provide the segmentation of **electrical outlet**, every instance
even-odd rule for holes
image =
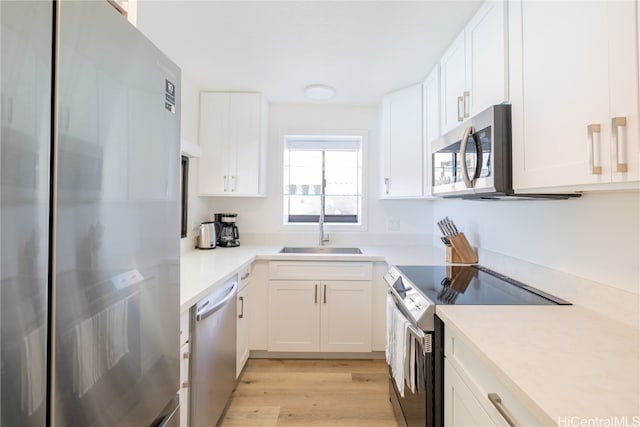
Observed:
[[[400,229],[400,220],[398,219],[389,219],[388,222],[388,231],[399,231]]]

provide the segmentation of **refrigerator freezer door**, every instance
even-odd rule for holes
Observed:
[[[55,262],[55,359],[53,385],[53,426],[149,426],[179,389],[179,247],[178,196],[180,157],[180,70],[106,2],[59,2],[59,66],[57,107],[59,112]]]
[[[0,338],[1,366],[0,377],[0,426],[44,427],[47,407],[46,397],[47,371],[46,359],[47,341],[47,294],[49,250],[49,216],[51,92],[51,68],[53,4],[49,2],[0,1],[0,163]]]

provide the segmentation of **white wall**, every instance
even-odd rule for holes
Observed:
[[[195,158],[190,158],[189,167],[188,202],[188,216],[187,220],[188,228],[188,233],[186,238],[181,239],[181,253],[194,248],[197,234],[197,226],[203,221],[210,219],[209,208],[209,199],[197,196],[197,186],[196,188],[199,161]],[[199,134],[199,90],[183,72],[181,90],[182,90],[181,133],[181,138],[183,143],[199,145],[198,132]]]
[[[586,193],[579,199],[560,201],[477,201],[445,200],[434,202],[434,221],[449,216],[468,237],[472,245],[515,258],[541,265],[634,293],[640,295],[640,192],[623,193]],[[432,226],[432,232],[437,235],[436,230]]]
[[[283,146],[280,137],[283,131],[300,130],[366,130],[368,134],[368,144],[365,161],[367,177],[363,209],[366,209],[367,221],[366,230],[345,233],[331,232],[331,244],[361,244],[373,241],[380,243],[380,238],[387,238],[391,242],[409,238],[414,239],[421,234],[423,241],[415,243],[430,243],[425,235],[430,233],[432,221],[432,208],[431,203],[423,200],[405,201],[382,201],[378,199],[380,176],[378,157],[378,109],[374,106],[298,105],[277,105],[271,104],[269,112],[269,124],[267,198],[211,198],[210,210],[215,212],[230,211],[238,213],[238,223],[241,235],[259,239],[257,235],[262,235],[269,239],[279,238],[278,243],[287,243],[299,238],[301,243],[312,244],[318,233],[282,233],[282,182]]]

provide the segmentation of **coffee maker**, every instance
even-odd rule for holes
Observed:
[[[237,213],[214,213],[214,220],[216,224],[217,246],[226,247],[235,247],[240,246],[238,229],[236,225]]]

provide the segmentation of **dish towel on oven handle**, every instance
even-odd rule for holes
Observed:
[[[404,364],[405,380],[408,387],[414,395],[419,390],[420,380],[422,374],[419,364],[423,359],[418,352],[422,353],[422,341],[424,337],[424,333],[408,322],[407,323],[405,334],[405,345]]]
[[[422,377],[424,367],[421,366],[423,359],[418,352],[422,352],[422,344],[420,341],[425,334],[414,326],[407,320],[402,312],[398,309],[392,296],[388,294],[387,301],[387,324],[386,357],[387,362],[391,368],[393,378],[399,391],[401,396],[404,397],[404,386],[406,384],[413,394],[421,390],[420,381]]]

